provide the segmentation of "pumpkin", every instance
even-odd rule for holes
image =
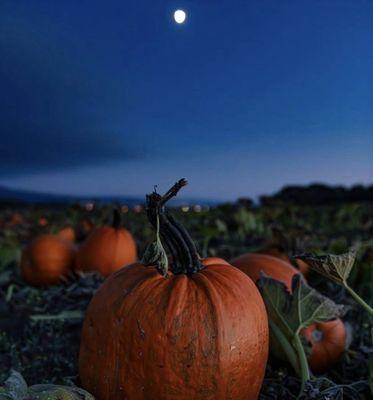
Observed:
[[[292,277],[299,272],[298,270],[289,263],[276,257],[269,255],[254,253],[247,253],[232,260],[231,264],[238,268],[251,278],[255,282],[260,278],[261,272],[263,272],[270,277],[282,282],[290,289],[291,287]]]
[[[171,194],[175,195],[186,182],[182,179],[164,196],[154,193],[147,197],[147,211],[151,223],[158,227],[159,239],[169,252],[171,261],[168,268],[160,262],[167,263],[167,255],[160,256],[163,247],[152,243],[153,256],[145,257],[144,263],[136,263],[123,268],[110,276],[97,291],[88,308],[83,328],[79,359],[79,372],[82,386],[100,400],[191,400],[238,400],[257,399],[264,375],[268,352],[268,323],[265,307],[260,294],[253,282],[239,270],[220,260],[200,260],[194,244],[186,230],[169,215],[163,206]]]
[[[23,216],[18,212],[16,212],[12,214],[10,219],[8,223],[11,226],[19,225],[24,223],[25,222]]]
[[[114,216],[112,226],[103,226],[95,228],[85,240],[79,249],[76,259],[76,268],[83,271],[96,271],[100,273],[104,276],[107,276],[128,264],[134,263],[137,259],[137,252],[135,240],[130,232],[120,226],[120,214],[118,210],[114,210]]]
[[[47,235],[41,235],[34,239],[24,250],[21,257],[21,275],[30,285],[37,286],[42,286],[58,284],[61,280],[70,270],[74,264],[75,248],[72,243],[56,235],[45,234]]]
[[[336,362],[344,351],[346,343],[346,332],[344,323],[340,319],[314,324],[301,331],[301,333],[310,343],[312,347],[311,352],[308,358],[309,364],[313,372],[317,373],[324,372]],[[262,271],[270,277],[284,283],[289,291],[291,291],[291,284],[293,276],[300,272],[291,265],[291,264],[272,256],[252,253],[248,253],[237,258],[231,261],[231,264],[241,270],[246,274],[255,282],[259,279]]]
[[[74,242],[76,239],[76,234],[75,230],[73,226],[66,226],[57,233],[57,235],[63,238],[72,242]]]
[[[310,269],[307,263],[299,259],[294,259],[290,257],[290,256],[278,249],[274,247],[268,247],[258,252],[261,254],[266,254],[271,256],[276,257],[286,262],[296,266],[298,269],[302,274],[302,275],[306,275],[309,273],[309,269]]]
[[[312,347],[311,353],[308,359],[312,371],[316,373],[325,373],[332,365],[336,363],[345,350],[346,342],[346,331],[344,323],[339,319],[328,321],[328,322],[314,324],[302,330],[302,335],[308,340]]]

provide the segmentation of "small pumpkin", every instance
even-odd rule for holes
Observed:
[[[65,227],[58,232],[57,235],[63,238],[72,242],[75,242],[76,238],[76,233],[74,227],[70,225],[69,225]]]
[[[312,347],[311,353],[308,359],[312,371],[316,373],[325,373],[332,365],[336,363],[345,350],[346,342],[346,331],[344,323],[339,319],[328,321],[328,322],[314,324],[302,330],[302,335],[308,340]]]
[[[95,228],[86,239],[80,247],[76,259],[76,269],[84,271],[96,271],[100,273],[104,276],[107,276],[121,268],[129,264],[136,262],[137,258],[137,250],[135,241],[131,233],[127,230],[120,226],[120,212],[115,209],[113,216],[113,222],[111,226],[107,225]]]
[[[164,196],[154,193],[148,196],[148,218],[159,232],[158,241],[150,246],[151,252],[146,251],[148,262],[132,264],[111,275],[98,290],[88,308],[83,328],[79,359],[79,371],[82,386],[100,400],[146,400],[150,399],[165,400],[238,400],[257,399],[264,375],[268,352],[268,323],[265,307],[259,292],[253,282],[239,270],[220,260],[200,260],[194,244],[186,230],[169,215],[163,207],[167,200],[175,195],[186,182],[182,179]],[[163,250],[163,243],[169,252],[171,261],[168,269],[167,258]]]
[[[314,373],[319,373],[324,372],[337,362],[342,353],[344,352],[346,344],[346,331],[345,326],[342,320],[337,319],[331,321],[314,324],[301,331],[301,333],[310,343],[312,347],[311,352],[308,358],[309,364]],[[237,258],[231,261],[231,264],[241,270],[246,274],[255,282],[260,278],[261,271],[270,277],[284,283],[289,291],[291,291],[291,284],[293,276],[300,272],[289,263],[276,257],[262,254],[248,253]]]
[[[74,264],[74,260],[76,251],[74,245],[69,241],[56,235],[47,234],[36,237],[23,251],[21,258],[21,274],[25,281],[34,286],[42,286],[58,284],[65,275],[70,271]]]

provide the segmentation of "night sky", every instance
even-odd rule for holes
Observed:
[[[143,195],[158,183],[162,191],[180,177],[187,177],[190,184],[184,196],[226,199],[272,192],[287,184],[318,182],[347,185],[371,182],[373,177],[373,2],[369,0],[287,0],[193,0],[177,1],[155,0],[61,1],[39,0],[0,0],[0,184],[20,188],[70,194]],[[178,8],[184,9],[189,17],[183,25],[176,25],[172,13]]]

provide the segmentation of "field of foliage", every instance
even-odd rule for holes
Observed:
[[[45,233],[56,233],[67,226],[74,226],[77,246],[84,241],[92,226],[102,225],[110,221],[113,207],[88,204],[63,207],[9,207],[0,209],[0,386],[7,380],[13,370],[20,372],[29,386],[37,384],[72,385],[80,386],[78,371],[78,357],[82,324],[87,306],[96,290],[105,279],[98,274],[89,272],[70,272],[61,284],[39,288],[28,285],[20,276],[20,257],[23,248],[36,236]],[[300,206],[283,203],[254,206],[248,202],[243,201],[233,204],[225,204],[215,207],[174,208],[170,211],[187,229],[197,244],[201,256],[218,256],[227,260],[248,252],[263,252],[267,249],[276,249],[283,253],[343,254],[352,249],[356,250],[356,260],[348,280],[350,287],[369,304],[373,303],[372,283],[373,247],[373,203],[352,203],[336,205]],[[339,284],[310,269],[305,277],[310,286],[336,303],[346,305],[343,317],[346,330],[346,349],[337,362],[322,374],[315,374],[305,384],[300,399],[368,399],[372,395],[369,379],[373,372],[371,337],[371,315]],[[287,361],[270,354],[259,399],[294,399],[298,397],[301,387],[301,377]],[[123,225],[134,235],[141,258],[147,245],[154,241],[155,233],[142,207],[133,208],[121,207]],[[11,385],[22,385],[20,376],[13,373]],[[8,395],[0,390],[0,399],[19,399]],[[310,352],[309,344],[304,342],[305,354]]]

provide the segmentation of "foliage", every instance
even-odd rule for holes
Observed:
[[[5,382],[3,387],[0,387],[0,400],[94,400],[94,397],[84,390],[77,387],[48,384],[40,385],[35,385],[28,387],[27,383],[19,372],[13,370],[8,378]]]
[[[338,306],[332,301],[307,285],[300,275],[296,274],[293,278],[292,283],[292,294],[289,293],[285,285],[281,282],[263,275],[259,280],[258,285],[266,305],[271,332],[276,340],[271,342],[271,346],[279,344],[286,355],[294,370],[302,379],[302,389],[306,381],[310,379],[310,373],[304,349],[299,335],[301,330],[309,326],[314,323],[326,321],[340,317],[343,311],[343,306]]]

